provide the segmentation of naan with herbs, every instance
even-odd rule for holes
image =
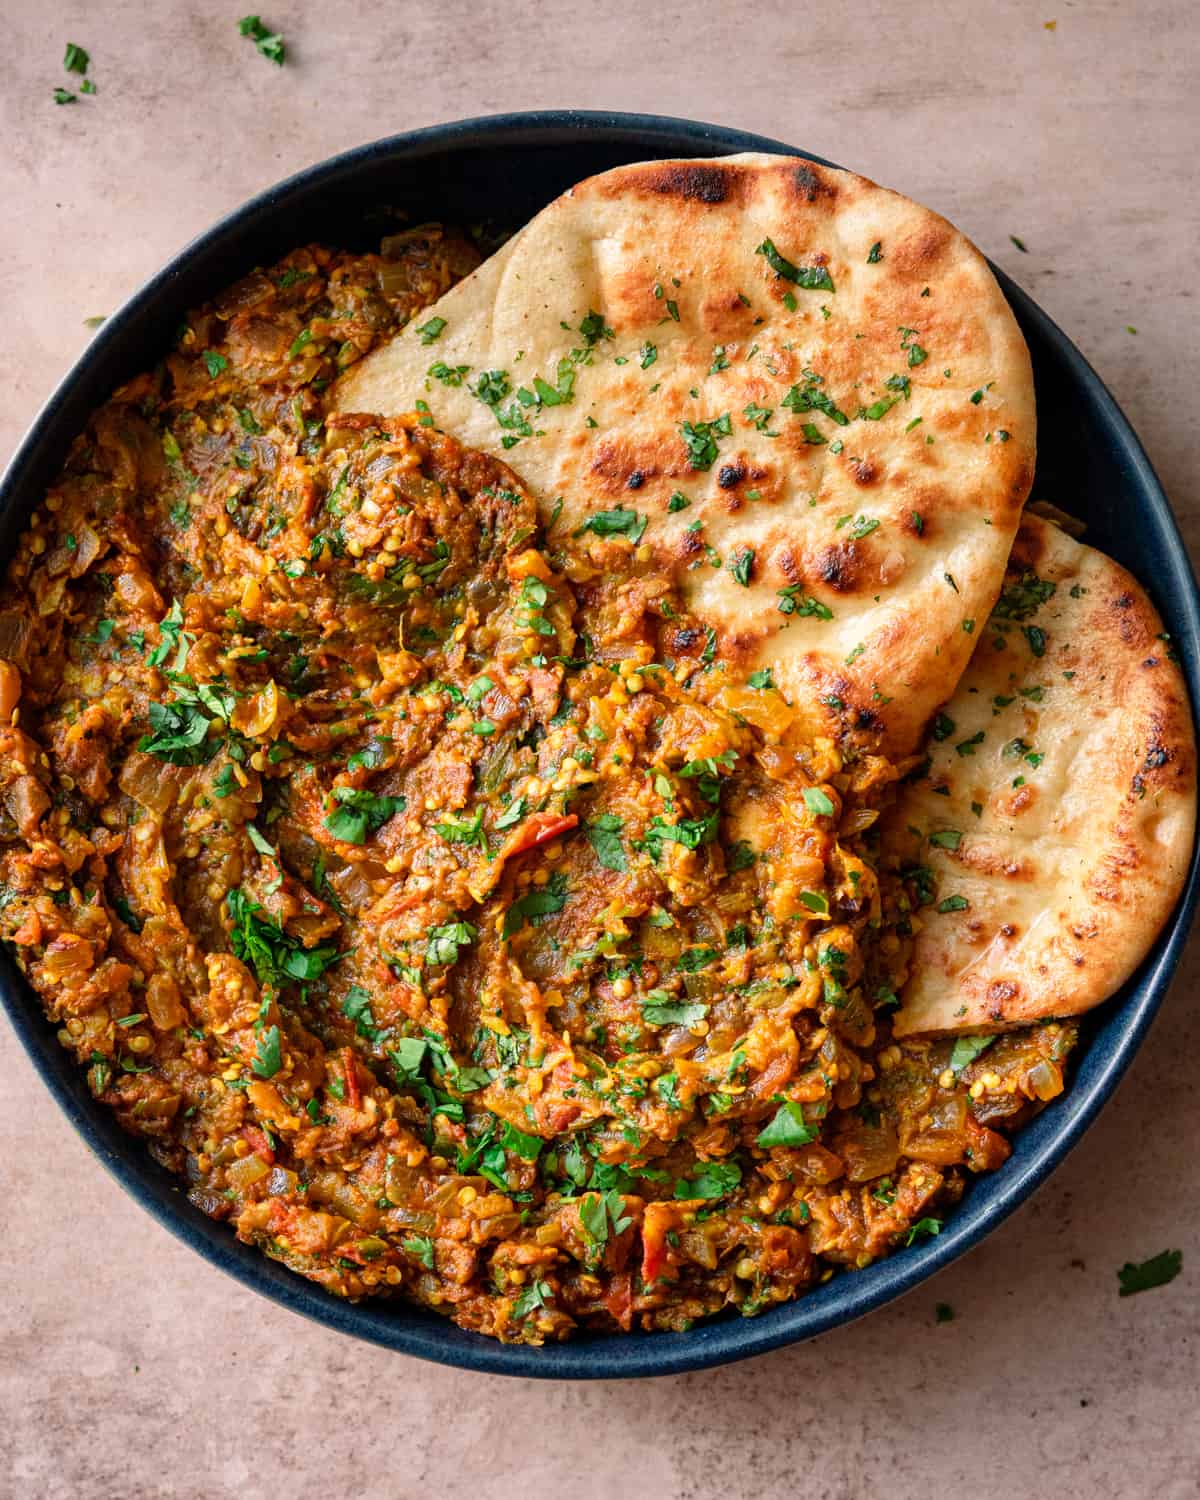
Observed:
[[[928,773],[906,788],[891,816],[889,840],[926,896],[895,1033],[997,1031],[1085,1011],[1113,995],[1140,964],[1180,895],[1192,850],[1196,804],[1196,761],[1192,719],[1183,677],[1157,612],[1139,584],[1113,560],[1031,514],[1018,532],[1004,587],[956,693],[933,720]]]
[[[584,181],[545,209],[493,257],[340,379],[331,404],[345,412],[412,412],[468,444],[504,457],[540,497],[550,545],[620,537],[653,578],[672,577],[693,620],[677,632],[673,658],[709,651],[739,674],[772,667],[778,687],[804,707],[816,728],[865,732],[892,755],[909,752],[965,667],[980,622],[993,604],[1034,469],[1036,412],[1029,356],[1013,315],[979,250],[940,216],[860,177],[797,158],[747,154],[716,160],[650,162],[623,167]]]

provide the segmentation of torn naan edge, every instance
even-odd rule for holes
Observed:
[[[904,790],[884,829],[886,850],[933,873],[932,903],[921,909],[911,971],[894,1024],[897,1037],[926,1032],[991,1032],[1088,1010],[1113,994],[1140,964],[1179,897],[1192,851],[1196,808],[1196,759],[1192,717],[1184,681],[1153,605],[1135,580],[1113,560],[1030,514],[1021,525],[998,606],[979,632],[976,650],[956,693],[933,721],[929,772]]]
[[[972,649],[969,622],[983,619],[994,601],[1035,465],[1035,411],[1030,359],[1018,326],[982,255],[942,217],[863,178],[796,158],[749,154],[713,160],[650,162],[619,168],[583,182],[545,209],[493,257],[339,381],[339,409],[396,414],[424,403],[428,419],[463,442],[504,457],[540,496],[552,546],[591,526],[625,536],[647,567],[674,577],[690,614],[716,633],[716,654],[735,673],[770,667],[785,694],[812,707],[821,727],[871,733],[895,756],[914,748],[932,710],[956,684]]]

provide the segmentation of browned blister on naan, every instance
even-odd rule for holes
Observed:
[[[997,608],[976,632],[978,645],[958,689],[934,721],[928,774],[906,788],[890,819],[886,837],[891,853],[934,874],[933,902],[925,907],[895,1032],[989,1032],[1084,1011],[1111,996],[1140,964],[1179,896],[1192,850],[1196,799],[1196,759],[1192,717],[1184,682],[1157,613],[1138,583],[1114,561],[1031,514],[1022,522]]]
[[[749,155],[716,160],[639,163],[587,180],[549,206],[484,265],[343,378],[336,399],[342,410],[402,412],[424,402],[431,420],[466,443],[504,456],[540,496],[553,545],[604,513],[635,513],[626,530],[677,578],[689,610],[717,632],[716,654],[740,672],[769,666],[787,695],[817,705],[837,724],[879,733],[893,755],[912,750],[932,710],[958,680],[973,643],[963,622],[983,618],[994,600],[1034,467],[1035,419],[1030,360],[1017,324],[981,254],[943,218],[862,178],[796,158]]]

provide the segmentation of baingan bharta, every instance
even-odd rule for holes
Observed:
[[[648,360],[643,333],[593,305],[562,318],[552,382],[510,351],[504,370],[453,355],[440,299],[479,261],[467,242],[429,225],[359,257],[311,246],[251,275],[188,317],[169,356],[95,413],[20,541],[0,601],[0,930],[101,1100],[186,1184],[191,1201],[288,1266],[340,1295],[408,1297],[500,1339],[541,1344],[580,1329],[680,1329],[729,1307],[749,1316],[937,1231],[972,1174],[1002,1166],[1012,1132],[1061,1090],[1077,1029],[1070,1009],[934,1025],[902,1024],[927,915],[964,911],[923,844],[954,853],[946,827],[918,828],[915,849],[880,834],[930,795],[930,758],[881,689],[820,664],[822,699],[810,702],[795,651],[774,671],[763,624],[816,626],[840,608],[838,579],[803,572],[756,589],[753,662],[727,615],[729,593],[756,577],[742,533],[681,548],[674,533],[740,486],[743,506],[772,504],[703,461],[786,424],[844,444],[919,416],[915,373],[860,411],[853,380],[823,376],[778,325],[769,336],[797,368],[795,403],[682,435],[670,472],[591,501],[532,486],[522,461],[559,407],[579,414],[586,385]],[[422,351],[423,385],[402,408],[350,410],[338,377],[398,338]],[[1008,533],[973,550],[980,631],[1002,581],[1024,456],[986,472]],[[864,501],[846,533],[858,576],[914,551],[915,522],[897,550]],[[441,395],[475,403],[506,442],[468,448],[438,409]],[[1176,775],[1150,778],[1150,796],[1194,784],[1182,715],[1171,728]],[[989,420],[967,391],[951,447]],[[782,241],[762,262],[770,276],[800,287]],[[728,338],[713,378],[749,358],[750,343]],[[1017,393],[994,397],[1031,414],[1018,361],[1004,344]],[[952,674],[927,707],[966,689],[956,640]],[[931,641],[964,632],[943,605]],[[834,548],[846,527],[814,497]],[[965,527],[940,501],[929,526]],[[790,317],[786,287],[768,318]]]

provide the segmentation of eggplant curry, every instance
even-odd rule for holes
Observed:
[[[1012,1131],[1061,1089],[1074,1026],[1049,1022],[996,1038],[894,1041],[889,1018],[907,974],[921,909],[939,899],[930,871],[883,857],[875,824],[914,761],[895,765],[878,753],[870,723],[835,742],[761,670],[743,679],[655,564],[635,496],[571,529],[504,464],[438,431],[437,393],[468,378],[437,359],[438,318],[418,327],[431,355],[427,399],[403,418],[329,414],[325,394],[339,373],[433,302],[478,259],[465,240],[425,227],[358,257],[311,246],[251,275],[189,317],[161,365],[124,385],[87,425],[19,543],[0,600],[0,931],[99,1100],[237,1236],[338,1295],[405,1297],[499,1339],[539,1344],[586,1330],[683,1329],[728,1307],[752,1315],[936,1231],[971,1175],[1002,1164]],[[521,421],[570,396],[574,374],[613,354],[602,318],[587,317],[556,385],[516,391]],[[812,607],[793,591],[780,610]]]

